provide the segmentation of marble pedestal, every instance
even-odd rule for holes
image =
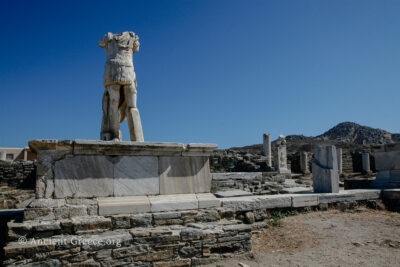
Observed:
[[[209,155],[218,146],[214,144],[197,144],[138,142],[122,142],[87,140],[35,140],[29,142],[30,149],[38,154],[38,162],[36,186],[36,198],[88,198],[180,194],[209,193],[211,186],[209,162]]]

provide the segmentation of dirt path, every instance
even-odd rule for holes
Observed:
[[[286,218],[282,220],[281,226],[268,228],[253,236],[253,250],[255,258],[251,260],[241,259],[234,259],[217,263],[209,266],[240,266],[239,263],[244,263],[250,266],[353,266],[361,267],[366,266],[400,266],[400,214],[383,211],[377,211],[362,209],[354,212],[341,212],[336,210],[308,213]]]

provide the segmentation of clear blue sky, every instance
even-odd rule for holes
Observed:
[[[133,57],[138,81],[138,107],[141,112],[145,141],[211,142],[224,147],[238,146],[261,143],[263,132],[270,132],[275,140],[279,134],[318,135],[341,121],[349,121],[400,133],[400,1],[337,0],[323,1],[235,1],[207,0],[189,1],[1,1],[0,70],[0,146],[22,147],[31,139],[98,139],[101,123],[101,101],[104,89],[102,83],[105,59],[105,52],[96,44],[106,32],[133,31],[140,36],[141,48]],[[130,140],[126,122],[122,127],[124,140]]]

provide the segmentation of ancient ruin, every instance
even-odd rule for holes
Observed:
[[[345,244],[363,249],[399,249],[400,243],[388,239],[392,229],[385,228],[384,240],[361,243],[355,242],[347,231],[348,221],[343,219],[335,223],[324,218],[340,211],[355,210],[352,222],[361,220],[366,209],[400,211],[400,135],[345,122],[316,137],[308,137],[301,135],[281,136],[273,140],[270,134],[263,134],[262,144],[217,150],[217,144],[191,143],[144,142],[142,125],[137,103],[137,85],[133,62],[133,53],[139,51],[139,38],[133,31],[119,34],[107,33],[98,44],[105,49],[107,58],[104,74],[103,114],[100,140],[65,140],[41,139],[29,141],[30,152],[38,157],[28,161],[28,148],[23,149],[25,157],[6,161],[6,154],[0,152],[0,216],[1,266],[143,266],[147,267],[198,266],[222,260],[228,266],[248,266],[243,262],[233,265],[229,262],[237,258],[253,261],[255,253],[269,255],[279,253],[282,246],[289,265],[302,265],[289,260],[303,244],[319,258],[327,249],[320,247],[321,234],[312,231],[319,228],[330,240],[338,225],[345,226],[335,231],[346,235]],[[303,216],[301,222],[308,225],[311,230],[299,237],[295,223],[283,224],[284,233],[279,233],[280,221],[290,216]],[[120,124],[127,119],[131,142],[122,142]],[[385,220],[381,225],[387,226],[389,220],[396,227],[397,221],[385,213]],[[318,218],[309,223],[314,211],[318,211]],[[265,247],[271,248],[270,254],[264,252]],[[298,231],[305,232],[304,224]],[[269,265],[270,261],[256,263]],[[283,262],[278,254],[279,265]],[[342,217],[349,218],[344,211]]]

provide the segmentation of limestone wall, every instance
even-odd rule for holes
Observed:
[[[34,184],[36,173],[36,161],[18,161],[10,162],[0,161],[0,184],[3,185],[22,187],[28,187],[34,188]]]

